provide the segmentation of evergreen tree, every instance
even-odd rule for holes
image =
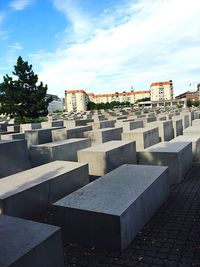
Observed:
[[[48,104],[53,100],[50,98],[46,98],[47,86],[46,84],[45,87],[41,81],[39,85],[37,85],[38,80],[38,76],[34,73],[32,69],[32,65],[29,65],[27,61],[23,61],[22,56],[18,57],[16,66],[14,66],[14,70],[13,74],[19,78],[17,80],[13,80],[13,78],[7,75],[3,77],[3,81],[0,85],[0,113],[10,114],[11,117],[15,117],[17,121],[21,123],[25,122],[25,118],[31,118],[35,119],[48,114]]]

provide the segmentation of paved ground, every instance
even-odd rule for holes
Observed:
[[[171,192],[169,198],[150,221],[137,236],[128,248],[123,253],[103,251],[98,249],[92,248],[87,249],[74,245],[64,245],[66,266],[79,267],[77,266],[103,267],[158,266],[200,266],[200,163],[196,163],[182,184],[171,187]]]

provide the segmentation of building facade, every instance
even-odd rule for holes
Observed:
[[[76,112],[86,111],[88,102],[94,102],[95,104],[102,103],[109,103],[114,101],[121,102],[129,102],[133,104],[138,100],[145,98],[150,98],[150,91],[139,91],[133,92],[135,91],[127,92],[121,92],[123,93],[116,92],[112,94],[100,94],[96,95],[92,93],[88,93],[88,94],[83,90],[66,90],[65,93],[65,105],[66,111],[71,112],[71,111]]]
[[[158,82],[156,82],[152,83],[150,87],[151,95],[151,101],[159,101],[172,100],[173,98],[174,93],[173,90],[173,84],[172,80],[168,80],[170,81]]]
[[[79,90],[66,90],[65,93],[65,107],[66,111],[71,112],[81,112],[86,110],[87,109],[88,97],[85,91],[81,89]]]

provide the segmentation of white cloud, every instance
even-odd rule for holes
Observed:
[[[73,31],[73,43],[69,45],[70,42],[68,34],[63,36],[62,45],[53,53],[48,53],[40,52],[35,56],[31,55],[33,62],[39,59],[41,60],[39,78],[48,84],[50,91],[63,96],[65,90],[71,88],[81,88],[98,93],[120,90],[130,90],[132,83],[135,90],[140,89],[149,89],[150,82],[173,79],[175,84],[175,90],[176,94],[188,89],[188,84],[198,81],[200,66],[200,22],[199,18],[200,8],[200,2],[196,0],[141,0],[135,3],[132,1],[127,2],[126,6],[118,6],[114,9],[108,9],[97,18],[93,18],[90,14],[86,14],[78,7],[73,5],[74,1],[54,0],[54,4],[58,10],[64,13],[71,23],[71,31]],[[63,48],[63,43],[67,44]]]
[[[24,9],[31,5],[33,1],[31,0],[15,0],[11,2],[9,6],[13,9],[19,11]]]
[[[16,42],[14,43],[8,47],[12,50],[19,51],[23,50],[23,48],[19,42]]]

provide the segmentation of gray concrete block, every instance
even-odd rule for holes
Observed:
[[[6,177],[0,179],[0,214],[4,214],[24,218],[30,218],[32,219],[38,216],[43,212],[46,211],[50,204],[67,195],[85,185],[89,182],[88,171],[88,165],[86,164],[73,162],[59,161],[55,161],[50,163]]]
[[[28,131],[36,129],[41,129],[41,123],[29,123],[27,124],[20,124],[20,132],[25,133],[23,132]]]
[[[122,133],[122,140],[131,141],[135,141],[136,143],[136,149],[137,151],[142,150],[155,144],[159,143],[159,132],[158,127],[157,127],[150,129],[142,128],[136,129],[128,132]]]
[[[96,145],[110,141],[115,140],[121,140],[121,136],[123,129],[122,127],[117,127],[119,128],[109,128],[101,129],[90,131],[84,133],[84,137],[91,139],[92,145]]]
[[[29,157],[26,140],[13,140],[11,141],[7,140],[3,140],[5,141],[0,141],[0,178],[9,175],[25,170],[30,168],[31,166],[29,159]]]
[[[80,120],[64,120],[64,126],[67,128],[73,128],[77,126],[83,126],[88,125],[86,124],[92,120],[86,119],[82,119]]]
[[[62,246],[61,231],[58,227],[25,220],[4,215],[0,215],[0,266],[3,267],[37,267],[64,267],[64,259]]]
[[[46,128],[59,127],[63,127],[64,125],[64,124],[63,120],[56,120],[58,121],[53,121],[41,122],[41,126],[44,130]]]
[[[169,173],[170,183],[173,184],[180,183],[185,177],[188,172],[192,166],[192,143],[190,142],[181,142],[173,143],[167,142],[164,142],[160,143],[145,149],[144,151],[140,151],[138,152],[139,160],[139,164],[150,165],[164,166],[168,166],[169,168]]]
[[[116,168],[124,164],[136,164],[136,151],[135,142],[125,141],[111,141],[85,149],[78,151],[78,161],[88,163],[89,167],[89,174],[95,176],[102,176]]]
[[[196,135],[200,136],[200,124],[199,126],[197,125],[193,126],[191,126],[183,130],[183,135]]]
[[[130,132],[128,131],[133,130],[138,128],[142,128],[143,126],[143,121],[129,121],[125,122],[117,122],[115,125],[115,127],[121,127],[123,128],[123,132]]]
[[[12,140],[25,139],[25,134],[23,133],[16,133],[12,134],[6,134],[1,136],[1,140]]]
[[[77,161],[77,151],[87,148],[91,146],[91,140],[86,138],[75,138],[71,139],[66,140],[49,143],[34,146],[30,147],[30,158],[32,166],[36,166],[40,165],[57,160],[70,161]]]
[[[173,127],[172,121],[170,120],[166,121],[157,121],[149,123],[146,124],[146,128],[153,128],[158,127],[159,129],[159,133],[160,141],[169,141],[174,138]]]
[[[65,128],[52,131],[52,142],[59,141],[72,138],[83,138],[84,136],[84,132],[90,131],[92,130],[92,126],[78,126],[74,128]]]
[[[171,143],[178,142],[192,142],[192,147],[193,161],[198,160],[200,160],[200,136],[190,135],[179,135],[179,136],[175,138],[170,141]]]
[[[177,117],[173,117],[172,120],[174,133],[174,137],[176,137],[183,134],[183,123],[182,119],[178,117],[177,119]]]
[[[115,127],[116,120],[107,120],[103,121],[96,121],[88,124],[91,125],[93,130],[101,129],[106,128],[108,128]]]
[[[166,167],[145,166],[133,165],[123,165],[95,181],[53,204],[56,218],[56,224],[62,227],[62,231],[65,241],[74,243],[78,243],[85,246],[91,246],[123,251],[131,242],[137,234],[149,220],[167,197],[169,193],[169,187],[168,172]]]
[[[200,119],[196,119],[192,121],[192,126],[200,126]]]
[[[25,138],[27,141],[28,148],[29,147],[35,145],[47,143],[52,142],[52,131],[62,128],[64,127],[53,127],[55,128],[43,129],[38,129],[29,131],[25,131]]]

